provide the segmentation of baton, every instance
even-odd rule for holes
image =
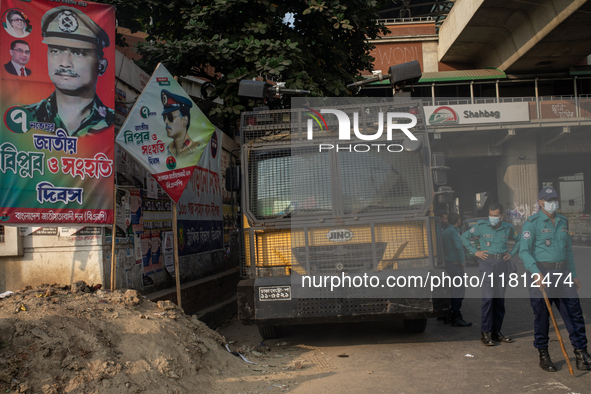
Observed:
[[[544,289],[543,284],[540,283],[540,289],[542,293],[548,310],[559,342],[565,359],[571,375],[574,375],[574,372],[563,342],[563,340],[558,327],[553,313],[552,308],[546,293]]]

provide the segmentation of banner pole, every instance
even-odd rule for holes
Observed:
[[[178,253],[178,242],[177,219],[177,202],[173,202],[173,221],[172,225],[173,231],[173,242],[174,260],[175,274],[176,282],[176,286],[177,304],[179,308],[182,308],[181,303],[181,294],[180,275]]]
[[[116,256],[115,252],[116,230],[117,205],[117,187],[114,183],[113,211],[113,217],[112,236],[111,259],[111,291],[114,291],[116,288]]]

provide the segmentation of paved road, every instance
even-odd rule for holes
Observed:
[[[463,310],[465,319],[474,322],[473,326],[468,328],[456,328],[431,318],[424,334],[406,334],[400,323],[379,323],[312,325],[286,328],[286,336],[282,340],[307,346],[315,351],[311,359],[319,361],[314,372],[303,377],[289,391],[295,393],[422,393],[591,393],[591,373],[575,370],[575,376],[570,375],[554,333],[551,328],[550,354],[558,369],[555,373],[543,372],[538,365],[538,352],[533,347],[533,313],[527,298],[513,298],[506,301],[507,312],[503,332],[515,339],[514,343],[485,347],[479,342],[480,299],[465,299]],[[591,290],[591,248],[575,247],[575,260],[583,286]],[[581,298],[587,324],[587,332],[591,334],[591,298]],[[575,362],[568,336],[562,321],[557,318],[573,367]],[[253,341],[260,340],[255,327],[233,327],[252,337]],[[478,267],[467,267],[467,273],[478,274]],[[517,267],[523,272],[522,263],[517,260]],[[226,328],[226,333],[231,333],[232,328]],[[350,356],[345,358],[337,357],[343,354]]]

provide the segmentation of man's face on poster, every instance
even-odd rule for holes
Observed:
[[[187,127],[188,117],[182,115],[178,109],[174,111],[163,115],[165,125],[166,125],[167,136],[173,139],[184,138],[186,131]]]
[[[30,49],[28,45],[20,43],[15,44],[15,48],[10,50],[11,57],[13,62],[19,65],[24,67],[28,63],[30,59]]]
[[[65,93],[73,93],[76,95],[82,95],[85,90],[90,91],[94,94],[99,73],[99,59],[94,49],[86,49],[48,45],[48,72],[50,77],[56,88]]]

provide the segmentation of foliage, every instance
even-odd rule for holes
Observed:
[[[144,68],[151,71],[160,61],[175,75],[193,75],[212,80],[216,88],[216,93],[225,101],[225,107],[214,109],[214,114],[234,117],[255,101],[237,96],[239,80],[260,77],[286,83],[286,88],[311,90],[314,95],[331,96],[347,96],[352,94],[344,85],[358,78],[361,71],[371,69],[373,60],[369,53],[374,46],[367,41],[387,32],[386,28],[376,23],[377,1],[347,0],[230,0],[175,0],[164,2],[153,0],[101,0],[118,6],[118,24],[134,31],[140,30],[148,33],[148,40],[138,48],[143,57]],[[290,22],[286,22],[286,15],[292,15]]]

